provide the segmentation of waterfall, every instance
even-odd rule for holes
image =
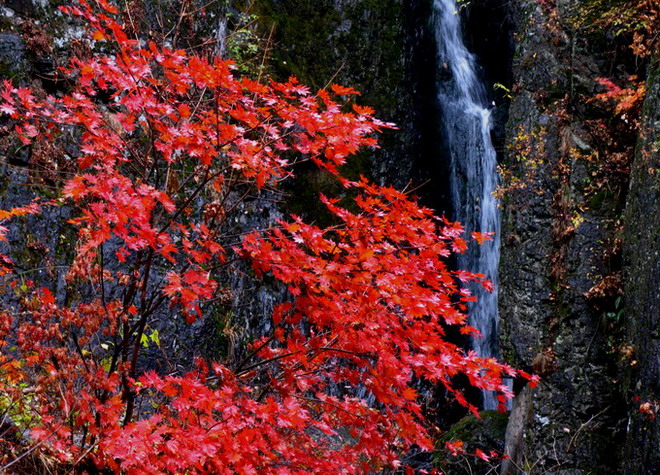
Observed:
[[[458,260],[459,268],[485,274],[497,286],[492,294],[479,287],[472,290],[479,300],[469,306],[469,323],[481,332],[482,338],[473,338],[473,348],[479,356],[498,356],[498,340],[497,277],[499,258],[499,246],[500,224],[497,202],[493,195],[498,182],[496,154],[490,138],[490,112],[487,107],[486,92],[475,72],[476,65],[474,55],[467,50],[463,42],[460,16],[457,11],[455,0],[434,0],[434,20],[439,69],[437,81],[439,105],[442,113],[445,143],[450,159],[451,198],[456,220],[463,224],[468,236],[473,232],[495,232],[494,239],[479,246],[473,245]],[[497,403],[494,392],[483,392],[483,408],[487,410],[496,409]]]
[[[228,17],[227,13],[223,11],[218,20],[217,26],[215,31],[216,43],[215,49],[214,53],[218,56],[225,58],[227,37],[228,33]]]

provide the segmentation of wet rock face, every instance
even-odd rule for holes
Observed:
[[[282,80],[292,74],[313,88],[323,87],[332,82],[348,85],[363,92],[356,102],[376,108],[378,118],[396,123],[400,130],[386,132],[379,137],[380,149],[366,152],[358,173],[368,173],[382,183],[391,183],[398,187],[405,187],[411,179],[417,182],[433,176],[444,176],[445,169],[438,163],[436,138],[438,126],[434,82],[435,61],[436,53],[430,21],[432,0],[285,0],[276,2],[256,0],[254,11],[259,15],[267,34],[273,26],[273,38],[277,47],[273,50],[272,70]]]
[[[626,464],[624,472],[630,474],[650,474],[660,466],[660,417],[657,413],[660,399],[660,196],[660,57],[656,57],[651,66],[647,82],[648,94],[643,113],[640,139],[633,165],[629,195],[625,216],[624,262],[626,266],[625,291],[625,307],[627,339],[634,349],[634,357],[637,364],[628,368],[626,388],[632,399],[626,444]],[[647,402],[656,414],[655,419],[648,413],[640,410]]]
[[[26,279],[33,280],[41,284],[49,283],[54,280],[59,283],[63,276],[49,274],[44,270],[32,270],[47,266],[64,264],[64,256],[59,254],[61,247],[58,241],[62,232],[60,224],[70,218],[70,211],[65,209],[45,209],[43,214],[36,216],[27,216],[16,221],[16,226],[11,226],[6,242],[0,243],[0,253],[8,253],[11,248],[14,252],[11,256],[17,272],[24,273]],[[35,181],[29,170],[32,151],[27,147],[23,147],[10,137],[3,137],[0,155],[0,209],[7,209],[28,204],[39,194],[37,188],[32,187]],[[29,60],[24,38],[19,33],[17,13],[27,14],[34,13],[33,3],[29,2],[6,2],[6,6],[13,10],[0,9],[0,19],[5,27],[0,33],[0,80],[12,80],[23,85],[26,77],[39,69]],[[13,295],[3,292],[0,297],[0,305],[9,306],[14,304]]]
[[[588,132],[589,122],[595,113],[585,99],[594,95],[593,78],[606,76],[608,62],[591,49],[587,40],[552,23],[537,1],[519,0],[513,3],[516,26],[516,51],[513,67],[512,99],[507,130],[505,167],[517,181],[504,181],[502,249],[500,272],[500,327],[502,354],[514,366],[534,371],[542,377],[542,383],[514,405],[510,426],[517,429],[507,434],[514,459],[517,464],[534,464],[538,470],[553,473],[609,473],[619,465],[625,430],[624,404],[617,367],[620,356],[613,351],[616,333],[605,320],[605,306],[614,306],[615,294],[596,304],[590,297],[607,276],[615,276],[619,269],[610,244],[618,231],[616,225],[625,195],[622,190],[597,203],[587,185],[593,172],[592,164],[581,158],[599,147],[597,138]],[[515,466],[506,473],[517,473]]]
[[[31,0],[6,0],[5,5],[19,15],[24,16],[34,15],[36,12],[36,4],[42,4],[45,2],[39,2]]]
[[[0,67],[14,73],[19,72],[24,65],[25,59],[25,48],[22,39],[18,34],[11,32],[0,33]]]
[[[501,153],[504,149],[506,128],[510,100],[507,91],[512,85],[512,64],[515,45],[513,34],[515,27],[511,3],[501,0],[482,0],[478,2],[466,2],[463,22],[467,48],[477,56],[480,68],[478,72],[486,86],[491,106],[492,140],[501,160]]]
[[[445,444],[461,441],[466,452],[473,453],[478,449],[488,453],[493,450],[500,452],[504,451],[503,442],[508,416],[497,411],[481,411],[479,420],[471,414],[463,418],[452,426],[438,438],[436,443],[437,451],[434,455],[434,466],[442,470],[442,473],[452,474],[487,473],[492,470],[494,464],[474,458],[460,457],[450,455],[446,448]]]

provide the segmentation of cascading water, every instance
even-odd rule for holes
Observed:
[[[490,134],[491,125],[484,87],[478,79],[475,70],[475,57],[466,49],[462,37],[460,17],[457,11],[455,0],[434,0],[434,20],[439,66],[437,83],[439,104],[443,117],[445,143],[450,159],[452,204],[455,212],[455,219],[463,224],[468,235],[473,232],[495,232],[494,239],[479,246],[471,246],[467,252],[458,259],[459,268],[474,272],[486,274],[493,283],[497,284],[500,224],[497,202],[493,195],[498,182],[496,153],[492,144]],[[479,356],[498,356],[498,332],[497,285],[495,291],[490,293],[481,288],[473,290],[479,300],[472,304],[469,310],[471,325],[479,329],[483,337],[473,339],[473,348]],[[483,392],[483,407],[487,410],[496,409],[497,401],[494,392]]]

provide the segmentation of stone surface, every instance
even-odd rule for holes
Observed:
[[[16,73],[19,72],[25,61],[25,48],[21,36],[13,32],[2,32],[0,35],[0,64],[4,70],[5,69],[12,73]]]
[[[634,349],[634,360],[637,364],[627,366],[626,389],[631,402],[627,436],[624,474],[651,474],[660,467],[660,416],[657,412],[660,407],[660,57],[656,57],[652,63],[647,83],[648,95],[644,107],[640,138],[633,166],[628,200],[625,215],[624,263],[626,267],[625,288],[625,310],[627,339]],[[641,405],[648,403],[656,413],[655,418],[639,410]]]
[[[451,426],[447,431],[440,436],[437,442],[437,451],[434,457],[435,466],[447,474],[482,473],[487,473],[499,462],[495,460],[488,462],[476,458],[451,456],[445,447],[445,443],[454,443],[458,441],[463,442],[463,449],[468,453],[473,453],[478,449],[489,455],[492,450],[502,453],[504,449],[503,443],[504,435],[507,425],[508,415],[495,411],[481,411],[478,418],[470,414]]]
[[[274,41],[277,46],[273,51],[272,66],[274,74],[281,80],[292,74],[313,88],[325,87],[332,82],[348,85],[362,92],[357,102],[375,108],[379,118],[396,123],[400,130],[384,132],[379,138],[382,148],[365,153],[367,160],[360,163],[353,162],[355,169],[348,172],[370,174],[379,181],[405,187],[412,180],[419,182],[438,171],[435,116],[436,112],[434,83],[435,79],[435,50],[430,22],[432,1],[428,0],[285,0],[278,2],[259,0],[255,2],[255,9],[267,33],[272,28]],[[431,192],[437,195],[437,189]]]
[[[541,376],[542,382],[534,391],[524,390],[511,415],[507,443],[517,466],[510,463],[504,473],[516,473],[517,467],[532,473],[610,473],[620,466],[625,427],[625,410],[617,366],[619,355],[613,350],[618,333],[606,321],[606,308],[614,307],[615,293],[596,305],[590,297],[606,276],[615,274],[621,267],[611,256],[616,251],[611,244],[618,234],[617,222],[625,191],[615,193],[597,206],[587,184],[594,175],[593,164],[582,158],[602,146],[597,137],[587,132],[590,120],[600,117],[588,98],[594,95],[594,78],[606,76],[609,60],[578,31],[560,21],[569,13],[559,8],[557,18],[550,15],[538,1],[519,0],[513,3],[516,22],[516,54],[513,66],[514,80],[508,126],[505,167],[521,181],[504,194],[503,203],[502,259],[500,269],[500,308],[502,353],[511,365],[533,371]],[[625,180],[612,186],[625,190]]]

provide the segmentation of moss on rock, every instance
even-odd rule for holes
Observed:
[[[466,453],[472,454],[478,449],[489,454],[492,450],[502,453],[504,449],[504,443],[506,428],[508,421],[508,415],[497,411],[481,411],[479,419],[471,414],[465,417],[455,424],[437,440],[434,458],[434,465],[445,473],[452,474],[475,473],[485,473],[492,468],[492,464],[475,458],[469,455],[465,457],[452,456],[445,447],[445,443],[462,442]]]

